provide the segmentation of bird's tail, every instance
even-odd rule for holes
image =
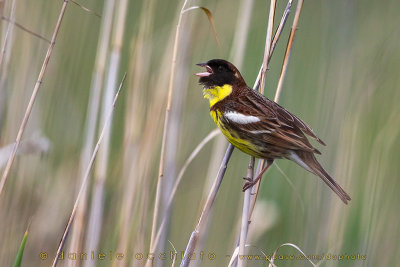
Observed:
[[[314,174],[318,176],[338,195],[346,205],[351,199],[350,197],[341,187],[324,169],[319,163],[312,152],[300,151],[293,151],[288,158],[292,160],[307,170]]]

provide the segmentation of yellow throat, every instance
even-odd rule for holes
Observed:
[[[207,88],[203,89],[203,96],[209,100],[210,106],[211,107],[218,102],[222,100],[226,97],[231,94],[232,90],[232,86],[228,84],[226,84],[221,87],[222,86],[216,86],[211,88]]]

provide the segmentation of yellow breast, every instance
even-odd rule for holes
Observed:
[[[205,88],[203,91],[203,96],[209,100],[210,106],[211,107],[231,94],[232,90],[232,86],[227,84],[226,84],[221,87],[222,86],[217,86],[210,88]]]

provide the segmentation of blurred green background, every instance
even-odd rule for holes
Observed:
[[[88,142],[88,124],[95,124],[95,143],[103,124],[101,116],[110,106],[98,100],[99,112],[94,116],[88,111],[95,74],[99,75],[101,99],[105,99],[107,87],[115,91],[125,71],[127,78],[114,112],[110,140],[104,143],[93,170],[87,193],[85,211],[77,219],[64,248],[64,258],[58,266],[143,266],[145,261],[134,258],[141,253],[146,257],[149,248],[163,127],[175,32],[182,1],[102,1],[86,0],[78,3],[100,14],[101,18],[69,2],[47,70],[23,138],[26,142],[17,158],[0,199],[0,258],[3,266],[11,266],[28,223],[30,228],[22,266],[50,266],[81,184],[82,171],[87,167],[81,153],[86,146],[93,150],[93,140]],[[280,103],[308,123],[327,145],[318,159],[353,199],[347,207],[318,179],[291,162],[279,159],[276,163],[285,175],[274,165],[264,178],[248,238],[248,255],[272,254],[281,244],[289,242],[298,246],[308,255],[364,255],[366,260],[324,259],[320,266],[396,266],[400,259],[398,220],[400,160],[400,25],[398,1],[313,1],[304,3]],[[208,114],[208,105],[193,74],[199,70],[194,64],[214,58],[225,58],[238,65],[247,83],[252,86],[262,62],[267,24],[269,1],[255,1],[250,10],[249,29],[238,36],[239,27],[243,22],[241,13],[251,1],[189,1],[188,6],[202,5],[212,12],[221,47],[217,46],[210,24],[201,10],[193,10],[183,14],[171,113],[171,125],[168,139],[163,204],[167,201],[173,183],[186,159],[199,142],[215,127]],[[9,154],[7,148],[15,139],[49,44],[15,26],[8,39],[0,69],[0,142],[1,172]],[[183,251],[196,224],[206,197],[227,145],[220,135],[208,144],[188,167],[170,211],[162,210],[159,217],[169,214],[168,229],[157,252]],[[204,260],[192,264],[199,266],[226,266],[233,252],[239,231],[243,199],[241,189],[249,160],[247,155],[235,149],[216,200],[207,232],[196,251],[204,251]],[[47,39],[51,38],[63,1],[2,0],[1,49],[9,26],[6,18],[14,17],[16,22]],[[278,81],[287,38],[297,2],[294,2],[285,30],[272,59],[267,75],[265,95],[273,99]],[[124,253],[124,260],[83,261],[67,259],[68,253],[92,253]],[[277,266],[312,266],[304,260],[277,260]],[[284,247],[277,253],[283,256],[300,255],[294,248]],[[279,20],[287,1],[278,1],[275,23]],[[247,266],[268,266],[265,260],[248,260]],[[243,62],[238,55],[237,42],[244,39]],[[172,260],[157,261],[157,266],[171,266]],[[40,252],[48,252],[48,260],[40,259]],[[210,252],[215,254],[215,260],[206,260]],[[106,57],[100,60],[102,48]]]

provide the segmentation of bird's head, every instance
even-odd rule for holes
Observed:
[[[225,85],[242,85],[242,83],[246,84],[245,83],[240,73],[236,67],[231,63],[225,60],[221,59],[212,59],[205,63],[201,63],[197,64],[198,66],[205,67],[207,71],[194,74],[200,77],[199,82],[201,84],[206,88],[211,88],[217,86],[221,87]]]

